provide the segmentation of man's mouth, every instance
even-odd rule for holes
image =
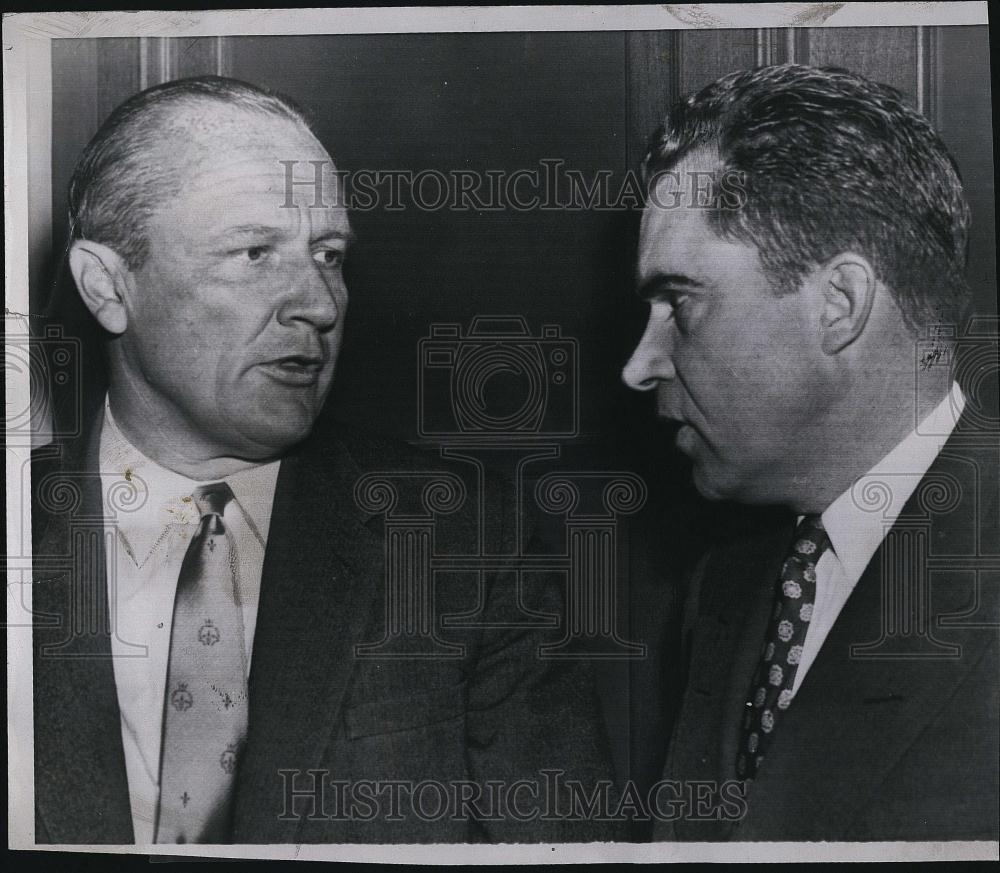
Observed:
[[[677,428],[674,438],[674,444],[685,455],[691,456],[698,446],[700,434],[697,429],[681,416],[677,414],[664,412],[660,414],[661,420]]]
[[[315,384],[325,364],[325,360],[322,356],[310,355],[290,355],[264,363],[260,366],[270,377],[284,384],[295,386],[309,386]]]
[[[675,437],[675,444],[685,455],[691,455],[694,450],[697,443],[698,433],[691,425],[681,421],[677,421],[679,428]]]
[[[682,427],[688,424],[686,420],[679,414],[662,409],[657,411],[657,416],[659,420],[667,424],[678,427]]]

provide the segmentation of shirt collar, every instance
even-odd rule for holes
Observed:
[[[833,550],[840,562],[849,585],[853,588],[866,568],[896,519],[950,436],[965,407],[965,397],[957,383],[953,383],[951,391],[919,425],[867,473],[860,477],[826,509],[822,516]]]
[[[169,525],[197,524],[200,516],[192,498],[194,489],[210,480],[198,481],[168,469],[149,458],[127,440],[115,421],[106,400],[100,440],[100,468],[106,516],[112,518],[131,548],[133,561],[141,565]],[[235,501],[264,545],[267,538],[274,492],[280,460],[246,468],[224,479],[233,491]]]

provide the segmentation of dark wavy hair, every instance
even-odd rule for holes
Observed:
[[[745,196],[740,207],[706,210],[706,216],[716,234],[754,246],[780,294],[795,289],[807,270],[846,250],[868,257],[882,282],[890,289],[911,330],[942,322],[956,322],[967,310],[971,297],[965,274],[970,213],[955,161],[927,119],[904,103],[899,91],[840,69],[787,64],[733,73],[678,101],[651,139],[642,165],[647,187],[695,149],[707,148],[718,154],[720,173],[739,179]]]
[[[179,169],[170,162],[157,162],[153,157],[171,131],[171,124],[196,105],[214,102],[302,125],[311,130],[310,122],[303,109],[288,97],[235,79],[213,76],[201,76],[167,82],[142,91],[119,105],[106,120],[84,150],[74,170],[69,187],[70,236],[103,243],[115,250],[132,270],[140,268],[148,255],[147,222],[157,203],[183,183]]]

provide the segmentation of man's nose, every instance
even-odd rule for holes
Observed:
[[[622,379],[627,386],[638,391],[648,391],[654,389],[660,381],[673,379],[675,375],[669,325],[654,317],[650,317],[643,335],[629,360],[622,371]]]
[[[310,258],[309,262],[298,267],[290,277],[290,287],[279,312],[279,321],[286,324],[295,321],[304,321],[320,331],[328,330],[335,325],[346,300],[346,288],[341,272],[324,274],[315,262]]]

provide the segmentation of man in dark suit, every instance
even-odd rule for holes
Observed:
[[[956,328],[970,298],[964,274],[969,211],[954,163],[930,125],[891,89],[843,71],[785,65],[729,75],[673,106],[644,159],[648,197],[638,251],[638,288],[651,307],[646,331],[622,374],[630,388],[655,392],[659,417],[679,423],[675,444],[691,460],[694,484],[703,496],[758,508],[713,527],[710,549],[689,581],[678,653],[686,680],[671,735],[649,738],[662,780],[707,787],[703,803],[655,822],[653,840],[996,840],[998,835],[998,456],[997,418],[986,413],[979,378],[995,352],[996,336],[978,339]],[[726,803],[736,785],[744,802]],[[970,380],[955,377],[968,359]]]
[[[347,298],[341,267],[352,234],[329,156],[292,102],[244,83],[207,76],[142,91],[117,109],[86,148],[71,182],[71,271],[82,299],[107,336],[108,394],[96,400],[81,438],[46,450],[34,466],[35,582],[33,596],[36,841],[43,843],[562,841],[601,838],[601,826],[549,815],[546,768],[589,784],[608,775],[589,674],[583,662],[539,659],[542,628],[527,621],[511,579],[476,573],[430,575],[429,548],[450,555],[511,554],[516,522],[509,500],[483,499],[475,475],[332,424],[312,431],[333,379]],[[558,613],[559,597],[533,585],[525,601],[539,612]],[[444,628],[440,618],[461,612],[466,620]],[[398,574],[385,584],[388,561]]]

